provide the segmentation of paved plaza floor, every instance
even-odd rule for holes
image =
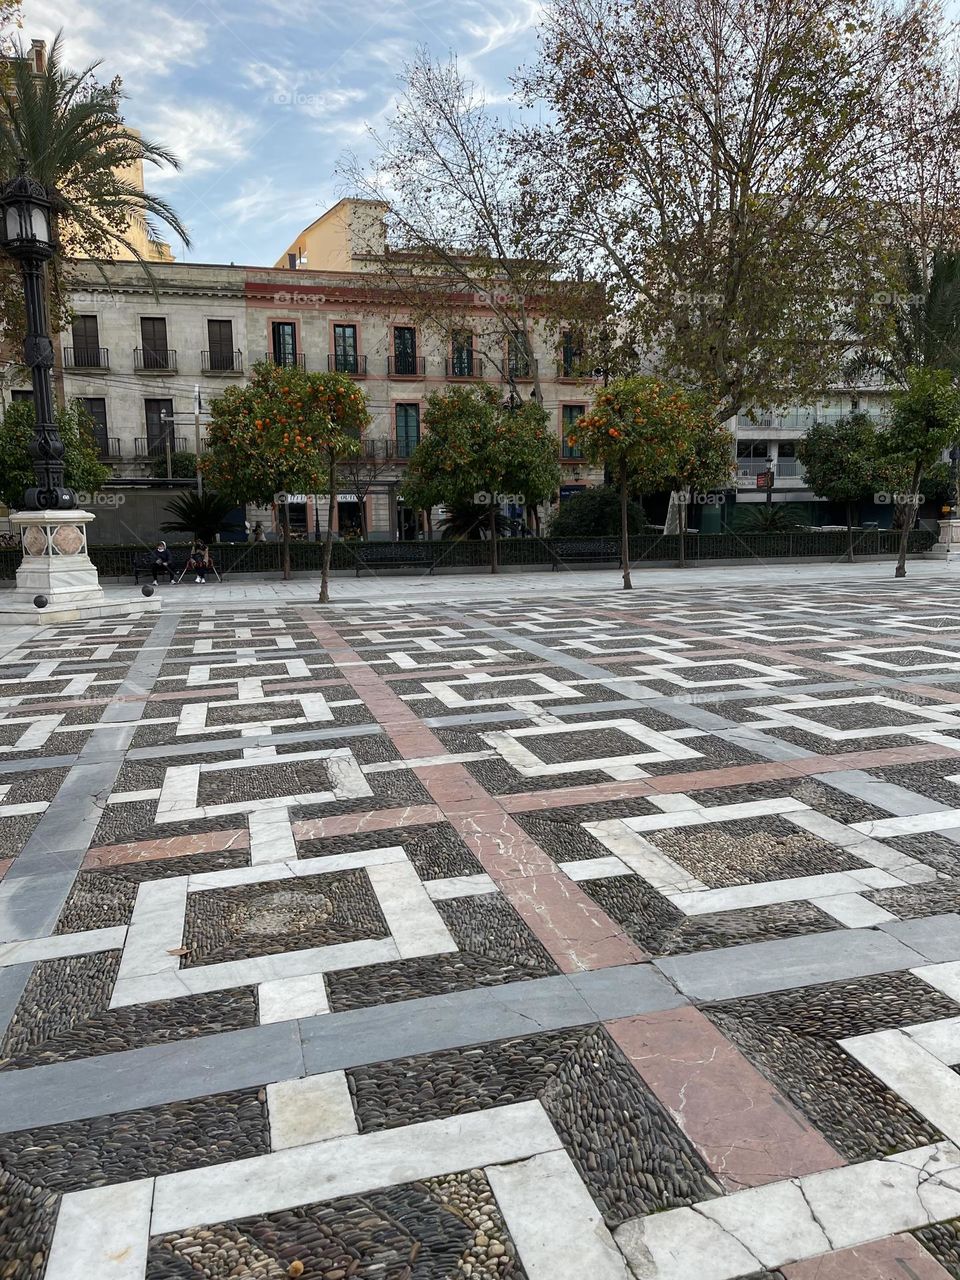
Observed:
[[[913,565],[900,583],[888,564],[642,574],[633,594],[617,591],[615,574],[335,582],[332,606],[315,604],[315,582],[168,591],[159,616],[0,632],[0,1280],[748,1280],[935,1280],[960,1276],[960,578],[941,565]]]

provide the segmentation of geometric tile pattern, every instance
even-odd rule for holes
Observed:
[[[893,581],[863,584],[854,571],[842,583],[743,588],[700,576],[687,587],[573,595],[504,578],[504,601],[472,600],[461,578],[449,600],[312,605],[184,599],[157,616],[50,627],[0,641],[0,1275],[6,1280],[183,1280],[188,1276],[548,1280],[814,1280],[960,1277],[960,626],[960,587],[925,576],[922,600]]]

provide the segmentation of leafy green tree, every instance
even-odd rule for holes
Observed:
[[[620,500],[617,490],[611,486],[589,487],[561,501],[549,520],[549,536],[560,538],[598,537],[611,537],[620,535]],[[641,534],[649,528],[641,503],[631,499],[628,502],[628,524],[630,536]]]
[[[231,498],[207,489],[203,494],[191,491],[178,495],[168,503],[166,509],[174,518],[161,524],[161,530],[170,533],[186,533],[192,538],[200,539],[207,543],[214,541],[222,526],[227,515],[236,508],[236,502]]]
[[[677,468],[672,480],[672,486],[679,496],[680,566],[685,565],[685,537],[690,499],[695,495],[703,495],[728,486],[734,469],[731,435],[725,424],[716,420],[711,406],[703,398],[691,397],[690,403],[695,415],[690,430],[682,440]]]
[[[176,451],[171,454],[171,469],[173,478],[183,479],[194,478],[197,472],[197,455],[191,452],[183,451]],[[165,455],[153,460],[151,470],[153,477],[159,479],[167,479],[167,464]]]
[[[921,480],[926,470],[936,464],[945,450],[960,440],[960,389],[955,385],[949,371],[914,367],[907,371],[906,386],[893,394],[891,425],[884,438],[886,456],[906,465],[910,471],[908,502],[915,516]],[[899,554],[894,576],[905,577],[908,536],[913,519],[904,522],[900,532]]]
[[[844,504],[847,528],[847,560],[854,560],[853,507],[876,491],[881,474],[879,459],[883,447],[877,425],[867,414],[854,412],[831,423],[816,423],[798,443],[797,454],[814,494],[829,501]]]
[[[619,489],[621,514],[620,531],[624,590],[632,589],[629,549],[628,503],[632,492],[646,494],[670,488],[690,451],[694,439],[703,422],[701,402],[690,397],[678,386],[651,375],[615,380],[596,393],[591,411],[576,422],[572,434],[589,461],[609,469]]]
[[[0,501],[12,509],[17,509],[23,504],[24,490],[36,481],[29,451],[35,420],[33,401],[15,401],[6,408],[0,427]],[[77,491],[92,493],[100,489],[110,476],[112,470],[100,461],[92,430],[92,423],[81,402],[75,399],[64,409],[56,410],[55,420],[64,444],[65,483]]]
[[[518,501],[532,506],[548,498],[559,485],[560,473],[556,438],[549,429],[547,415],[536,401],[527,401],[514,409],[502,403],[495,387],[453,387],[433,393],[428,399],[424,416],[425,435],[412,454],[403,496],[416,492],[418,505],[442,503],[451,507],[484,506],[491,545],[491,572],[498,572],[498,517],[501,495],[517,495]]]
[[[229,387],[212,403],[207,452],[200,458],[200,470],[211,487],[236,501],[279,505],[281,521],[283,577],[290,578],[290,529],[287,496],[292,493],[329,494],[328,529],[320,598],[327,599],[330,545],[332,541],[332,504],[335,500],[335,470],[337,463],[360,451],[361,434],[369,419],[363,394],[346,375],[307,373],[301,369],[261,362],[255,365],[249,385]]]

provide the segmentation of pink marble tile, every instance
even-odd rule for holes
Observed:
[[[14,862],[14,858],[5,858],[0,860],[0,880],[2,880],[4,876]]]
[[[843,1159],[743,1056],[698,1009],[688,1006],[611,1022],[606,1026],[635,1068],[729,1190],[740,1189],[843,1165]]]
[[[913,1236],[899,1235],[783,1266],[781,1270],[787,1280],[950,1280],[949,1274]]]
[[[85,856],[82,866],[85,870],[137,862],[152,861],[231,849],[244,850],[250,846],[248,828],[212,831],[204,833],[90,848]]]
[[[364,831],[388,830],[394,828],[439,822],[444,820],[444,814],[437,805],[418,805],[405,808],[374,810],[299,821],[292,824],[295,839],[299,841],[353,834]]]

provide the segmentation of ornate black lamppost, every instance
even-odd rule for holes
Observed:
[[[0,248],[20,263],[23,276],[26,307],[25,363],[31,372],[35,413],[34,435],[28,447],[36,475],[36,484],[26,489],[24,505],[25,510],[67,510],[76,507],[76,494],[64,485],[64,446],[54,421],[51,371],[53,364],[53,345],[49,335],[44,285],[44,267],[55,251],[51,222],[52,205],[47,188],[26,174],[22,162],[20,174],[0,188]]]

